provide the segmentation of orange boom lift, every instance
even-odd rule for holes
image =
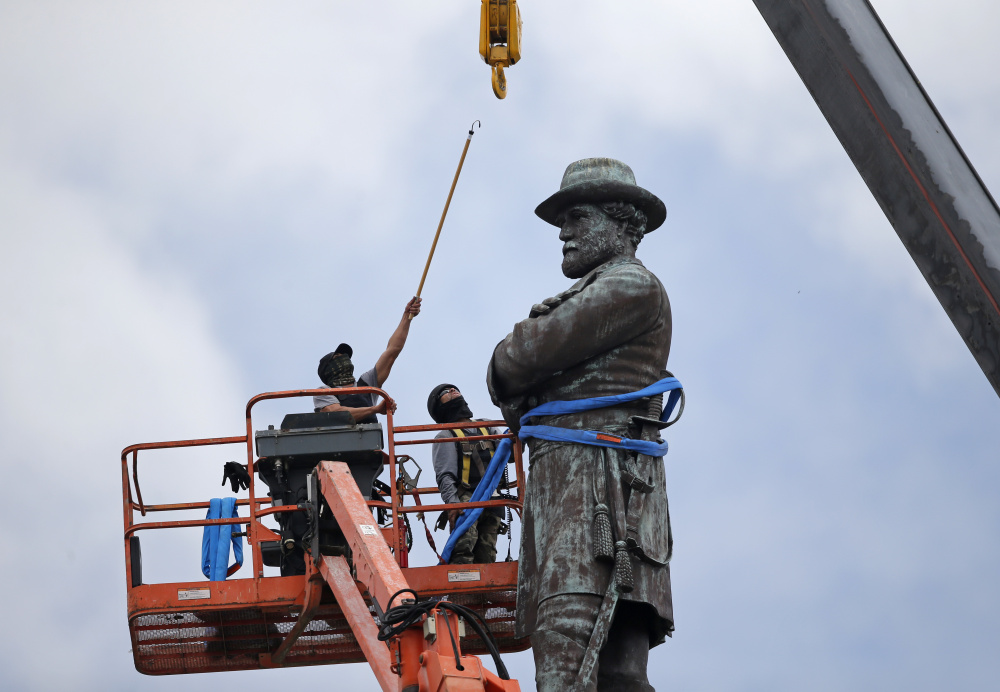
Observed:
[[[443,505],[405,505],[406,498],[437,493],[437,487],[421,488],[403,471],[398,446],[454,442],[452,438],[396,438],[460,427],[460,423],[394,427],[392,412],[387,412],[385,445],[381,425],[329,419],[330,413],[287,415],[281,427],[253,433],[252,408],[260,401],[325,394],[387,393],[374,387],[278,391],[254,396],[246,405],[246,432],[238,436],[131,445],[121,453],[124,512],[124,541],[129,624],[136,670],[156,675],[368,661],[384,692],[490,691],[515,692],[521,688],[508,675],[498,654],[528,649],[528,641],[514,636],[517,562],[409,567],[406,514],[458,508],[508,507],[519,514],[523,504],[524,475],[520,444],[515,440],[511,458],[516,480],[509,484],[517,493],[483,502]],[[245,445],[250,476],[249,499],[237,501],[249,516],[225,519],[143,521],[149,514],[205,510],[209,502],[148,505],[143,502],[138,479],[139,452],[148,450],[185,449],[213,445]],[[244,525],[252,557],[252,577],[239,580],[143,584],[140,532],[214,525]],[[320,516],[333,517],[343,539],[339,546],[320,545],[319,530],[310,531],[302,541],[307,573],[296,576],[265,576],[264,567],[288,539],[261,523],[266,516],[301,511],[316,528]],[[256,493],[255,476],[260,464],[278,460],[307,469],[307,501],[288,506]],[[382,499],[366,499],[358,479],[368,486],[384,465],[396,481]],[[498,673],[486,668],[475,654],[491,654]],[[467,437],[471,440],[503,439],[507,434]],[[382,460],[373,476],[369,460]],[[381,524],[372,513],[380,509],[386,516]],[[502,427],[501,420],[482,424]]]

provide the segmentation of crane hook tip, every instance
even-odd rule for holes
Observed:
[[[477,124],[478,124],[480,129],[481,129],[481,121],[477,119],[470,125],[469,136],[471,137],[474,133],[474,129]]]

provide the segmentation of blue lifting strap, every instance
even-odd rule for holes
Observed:
[[[202,549],[202,573],[212,581],[223,581],[237,571],[243,564],[243,548],[242,537],[237,534],[241,525],[234,524],[204,526]],[[239,516],[236,504],[236,498],[212,498],[210,504],[206,519],[220,519],[235,518]],[[236,562],[228,568],[230,542],[232,543],[234,555]]]
[[[663,457],[667,452],[668,446],[666,441],[658,442],[619,437],[596,431],[568,429],[542,425],[526,425],[527,420],[534,416],[567,414],[609,407],[664,393],[670,392],[660,418],[664,422],[668,421],[681,396],[682,385],[675,377],[668,377],[638,391],[619,395],[604,396],[578,400],[548,402],[529,411],[520,418],[521,427],[518,436],[522,442],[530,438],[624,449],[653,457]],[[486,501],[494,493],[509,459],[513,442],[508,438],[500,442],[482,479],[470,498],[470,502]],[[463,511],[441,554],[441,563],[448,562],[457,541],[478,519],[484,508]]]

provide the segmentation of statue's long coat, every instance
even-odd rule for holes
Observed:
[[[544,402],[620,394],[639,390],[659,380],[667,361],[671,338],[671,314],[667,294],[658,279],[635,258],[622,258],[596,268],[563,293],[538,305],[495,349],[487,377],[491,395],[514,430],[523,413]],[[591,446],[533,440],[529,442],[529,471],[519,558],[517,634],[524,637],[533,633],[538,605],[551,596],[574,593],[605,595],[612,568],[591,558],[591,527],[595,503],[595,487],[603,481],[602,454],[623,460],[632,457],[628,452]],[[652,605],[652,644],[659,643],[673,628],[669,566],[657,567],[634,560],[635,590],[621,598]],[[654,488],[646,502],[640,525],[641,544],[648,555],[663,562],[667,558],[669,521],[663,460],[655,458],[638,471],[651,479]],[[568,415],[538,417],[533,422],[561,427],[596,430],[623,436],[629,434],[629,415],[646,415],[646,402],[642,400],[609,408]]]

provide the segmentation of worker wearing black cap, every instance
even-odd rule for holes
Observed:
[[[496,440],[467,442],[463,437],[498,434],[495,428],[477,427],[472,418],[472,412],[458,388],[450,384],[441,384],[433,389],[428,398],[428,412],[436,423],[469,422],[470,428],[443,430],[435,437],[456,437],[455,444],[440,443],[432,445],[432,458],[439,490],[445,503],[468,502],[483,476],[496,448]],[[496,545],[503,514],[499,508],[488,508],[483,511],[478,519],[456,543],[449,560],[450,564],[492,563],[496,561]],[[438,522],[438,528],[443,528],[446,520],[454,528],[460,509],[443,512]]]
[[[415,297],[408,302],[399,324],[388,341],[387,347],[376,362],[374,367],[355,379],[352,359],[353,349],[345,342],[319,360],[318,375],[325,386],[332,388],[353,387],[380,387],[387,380],[393,365],[400,354],[406,342],[411,321],[420,312],[421,298]],[[342,396],[328,395],[314,396],[314,412],[348,411],[357,423],[377,423],[376,414],[385,414],[387,409],[394,412],[396,408],[395,402],[389,397],[376,402],[377,396],[373,394],[355,394]]]

